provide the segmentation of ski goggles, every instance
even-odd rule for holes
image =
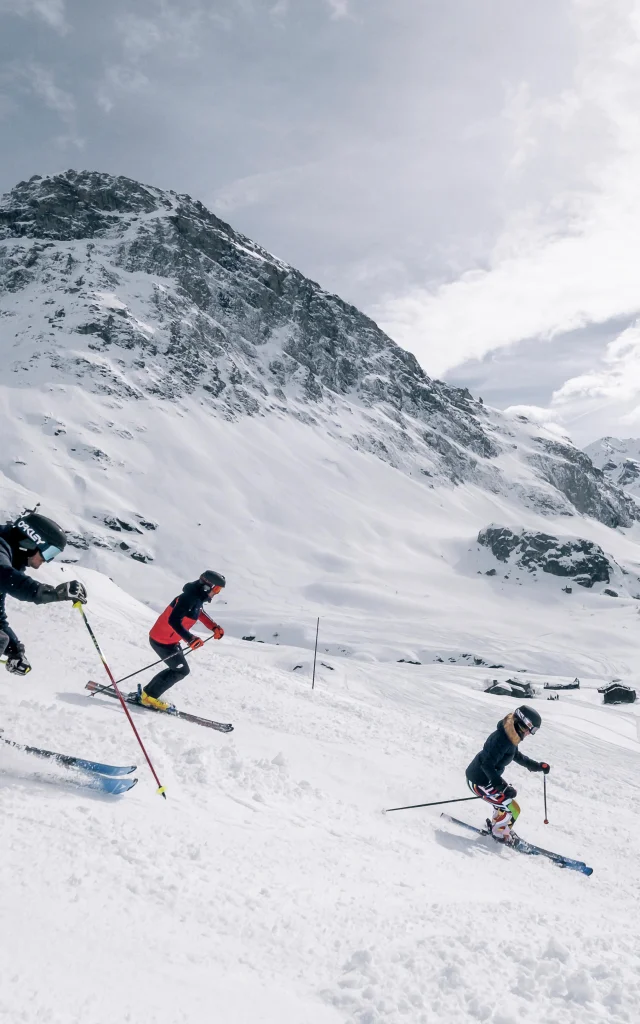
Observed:
[[[216,586],[211,587],[209,591],[210,594],[215,595],[219,594],[223,588],[219,585],[214,585]]]
[[[40,547],[36,542],[29,538],[26,538],[20,541],[20,547],[31,553],[39,552],[44,560],[47,562],[55,558],[57,555],[61,554],[63,549],[55,545],[50,544],[43,547]]]
[[[528,718],[521,713],[518,715],[518,719],[522,725],[526,728],[531,735],[534,735],[538,730],[539,726],[534,726]]]

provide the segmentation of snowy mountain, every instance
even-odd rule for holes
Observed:
[[[322,554],[294,559],[307,567],[297,588],[297,605],[317,604],[316,584],[347,586],[375,571],[377,549],[390,528],[376,523],[380,491],[368,492],[377,476],[393,508],[397,571],[430,574],[428,564],[406,550],[402,516],[423,523],[450,504],[467,510],[463,536],[471,540],[488,521],[526,524],[561,517],[568,532],[590,530],[576,512],[612,527],[629,527],[639,517],[639,507],[566,439],[484,407],[467,392],[427,378],[415,359],[392,342],[372,321],[229,227],[192,199],[105,174],[71,172],[21,183],[0,203],[0,348],[4,370],[1,390],[4,443],[0,459],[2,507],[10,514],[39,499],[72,535],[69,557],[108,573],[146,600],[161,601],[167,575],[176,582],[210,560],[241,577],[245,603],[238,610],[238,630],[253,631],[265,607],[264,588],[273,596],[273,567],[318,544]],[[307,522],[323,507],[321,537],[308,537]],[[288,597],[266,619],[281,626]],[[485,496],[477,503],[452,488],[470,487]]]
[[[0,673],[0,725],[7,739],[137,768],[138,786],[120,799],[84,788],[85,777],[0,743],[0,793],[3,825],[0,1020],[58,1024],[206,1024],[389,1024],[630,1023],[638,1010],[640,929],[632,908],[640,880],[640,838],[636,799],[640,704],[606,708],[597,689],[615,677],[638,689],[639,506],[567,439],[484,407],[467,393],[432,380],[371,321],[219,221],[195,201],[120,178],[72,173],[20,184],[0,207],[0,509],[13,514],[36,500],[72,534],[64,561],[38,571],[45,583],[81,578],[90,593],[87,614],[115,675],[125,675],[153,660],[146,637],[156,609],[206,566],[225,572],[229,585],[210,608],[227,635],[192,654],[192,673],[171,695],[180,708],[235,724],[228,736],[136,708],[132,713],[168,796],[161,800],[120,707],[107,697],[88,698],[84,683],[107,678],[79,615],[68,604],[31,607],[8,599],[9,614],[34,668],[24,679]],[[548,826],[543,823],[542,776],[508,768],[523,811],[517,827],[525,838],[591,864],[592,879],[504,848],[440,819],[440,806],[382,816],[383,807],[469,797],[463,771],[496,723],[520,701],[484,690],[515,675],[531,687],[544,724],[524,752],[548,763]],[[480,826],[487,807],[471,802],[444,808]],[[317,616],[321,631],[315,689],[310,688]],[[544,689],[579,676],[581,688],[565,692]]]
[[[640,438],[621,439],[612,437],[605,437],[588,445],[584,450],[595,466],[602,471],[606,479],[616,487],[622,489],[635,498],[640,498]]]

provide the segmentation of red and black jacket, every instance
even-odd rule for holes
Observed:
[[[216,627],[216,623],[203,611],[203,604],[211,600],[208,596],[209,590],[199,581],[186,583],[181,594],[172,601],[159,617],[150,631],[149,636],[154,642],[164,645],[170,645],[179,643],[181,639],[189,643],[195,638],[189,631],[198,620],[213,631]]]

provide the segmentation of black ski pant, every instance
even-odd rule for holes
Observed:
[[[144,691],[148,696],[158,699],[177,682],[188,675],[190,671],[188,664],[178,644],[172,644],[168,645],[160,644],[150,638],[149,643],[156,655],[166,661],[166,666],[144,687]]]
[[[2,630],[0,630],[0,658],[4,655],[7,649],[11,644],[11,637],[6,633]]]

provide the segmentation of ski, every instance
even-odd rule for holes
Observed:
[[[517,837],[513,844],[500,844],[519,852],[530,855],[540,855],[546,857],[559,866],[580,872],[587,876],[593,874],[593,869],[581,861],[569,858],[537,846]],[[442,812],[440,816],[447,820],[461,826],[482,836],[492,836],[488,829],[482,829]]]
[[[225,733],[233,731],[233,725],[229,723],[222,723],[204,718],[177,710],[169,711],[161,711],[157,709],[145,707],[138,702],[136,698],[127,694],[124,698],[126,702],[140,708],[141,710],[174,717]],[[92,692],[99,690],[101,694],[111,697],[115,699],[119,699],[117,694],[113,687],[106,687],[93,681],[90,681],[84,685],[86,689]]]
[[[22,744],[4,737],[0,737],[4,743],[23,752],[39,757],[49,759],[60,765],[69,768],[77,768],[87,772],[110,777],[116,777],[128,775],[135,771],[137,766],[121,766],[105,764],[28,745]]]
[[[86,781],[81,782],[82,788],[87,788],[112,795],[120,795],[128,791],[137,784],[137,778],[127,778],[111,777],[98,774],[88,775]]]

